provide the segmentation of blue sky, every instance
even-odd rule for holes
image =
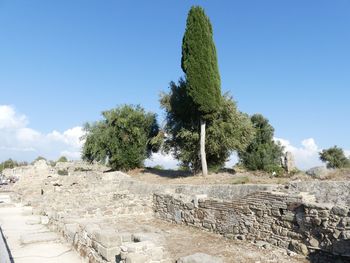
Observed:
[[[100,119],[100,112],[124,103],[141,104],[148,110],[156,112],[161,120],[165,117],[158,104],[159,92],[167,90],[169,81],[176,80],[183,75],[180,67],[181,43],[188,11],[192,5],[202,5],[212,22],[219,61],[223,92],[228,91],[233,95],[241,110],[250,114],[259,112],[266,116],[275,128],[277,137],[288,141],[293,147],[300,148],[303,140],[312,138],[319,149],[329,147],[335,144],[350,150],[350,126],[347,121],[350,111],[348,104],[350,77],[350,1],[298,0],[191,1],[187,0],[121,1],[63,0],[57,1],[33,0],[29,1],[0,0],[0,105],[9,105],[17,119],[24,114],[27,122],[21,126],[46,135],[55,130],[61,134],[88,121]]]

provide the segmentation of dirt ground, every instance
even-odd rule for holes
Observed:
[[[136,169],[128,172],[129,175],[135,179],[151,183],[164,184],[286,184],[292,181],[306,181],[321,180],[312,177],[302,172],[297,173],[293,175],[275,176],[262,172],[250,172],[229,170],[218,173],[212,173],[204,177],[200,175],[193,175],[190,173],[182,171],[170,170],[165,170],[150,168],[146,168],[144,169]],[[322,180],[331,180],[335,181],[350,180],[350,169],[345,169],[343,170],[335,170],[326,175]]]

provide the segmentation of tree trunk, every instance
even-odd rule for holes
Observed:
[[[205,176],[208,174],[207,167],[206,157],[205,146],[205,135],[206,123],[202,118],[200,121],[200,132],[201,130],[200,137],[200,153],[201,157],[202,171],[203,176]]]

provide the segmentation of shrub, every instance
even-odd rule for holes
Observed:
[[[269,123],[269,121],[260,114],[256,114],[251,117],[251,120],[255,129],[255,137],[245,150],[238,152],[240,160],[245,167],[250,170],[263,170],[269,172],[276,170],[280,165],[280,161],[283,154],[283,147],[279,144],[274,142],[273,137],[274,131],[273,127]]]
[[[58,175],[64,176],[68,175],[68,170],[64,169],[62,170],[58,170],[57,174],[58,172]]]
[[[92,169],[90,168],[76,167],[74,170],[74,172],[83,172],[92,171]]]
[[[9,159],[1,163],[0,164],[0,171],[1,173],[4,169],[8,168],[12,169],[20,165],[15,161],[11,159]]]
[[[87,133],[85,137],[86,140],[82,152],[82,158],[87,161],[91,162],[96,161],[109,166],[113,169],[126,170],[142,167],[145,159],[150,157],[151,153],[157,151],[160,147],[162,139],[156,119],[156,115],[152,113],[147,113],[141,106],[135,106],[125,105],[102,113],[104,119],[93,124],[88,124],[84,127]]]
[[[320,157],[321,160],[327,164],[327,168],[341,168],[350,167],[350,161],[345,155],[343,149],[340,148],[336,146],[326,149],[319,153]]]
[[[68,162],[68,160],[65,156],[61,156],[56,162]]]

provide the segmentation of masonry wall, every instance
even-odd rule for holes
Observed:
[[[335,255],[350,256],[350,216],[348,207],[314,203],[311,196],[303,195],[297,195],[274,192],[257,192],[235,201],[225,201],[205,198],[205,196],[196,196],[192,198],[181,195],[153,194],[153,207],[157,217],[179,224],[185,224],[217,233],[231,239],[258,241],[263,241],[269,244],[292,250],[300,254],[306,254],[321,250]]]

